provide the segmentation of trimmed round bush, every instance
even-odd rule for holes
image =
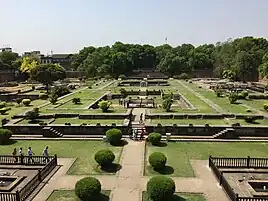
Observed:
[[[0,129],[0,144],[6,144],[9,140],[12,135],[12,132],[10,130],[6,129]]]
[[[156,170],[163,170],[165,167],[167,160],[167,158],[163,153],[159,152],[156,152],[152,153],[149,157],[149,162],[152,167]]]
[[[108,142],[112,145],[116,145],[120,144],[121,138],[122,138],[122,134],[121,130],[114,128],[112,129],[110,129],[106,131],[106,138]]]
[[[0,114],[3,115],[9,110],[11,109],[9,108],[1,108],[0,110]]]
[[[157,133],[153,132],[154,133],[150,133],[148,136],[148,141],[151,142],[152,145],[158,145],[160,143],[162,135],[159,133]]]
[[[159,201],[170,200],[172,197],[175,191],[175,185],[174,181],[170,178],[163,176],[154,176],[156,177],[152,177],[147,183],[147,191],[150,197],[153,201]]]
[[[102,150],[101,150],[96,153],[94,158],[97,163],[102,167],[107,167],[111,165],[112,165],[113,161],[114,161],[115,157],[114,153],[110,150],[108,149],[104,149]]]
[[[99,181],[96,178],[92,177],[87,177],[78,181],[75,186],[75,193],[79,199],[80,198],[83,201],[95,201],[99,200],[101,189],[101,185]]]
[[[48,94],[44,93],[40,93],[39,95],[39,99],[40,99],[44,100],[48,98]]]
[[[30,105],[31,101],[30,99],[23,99],[22,101],[23,105],[28,106]]]

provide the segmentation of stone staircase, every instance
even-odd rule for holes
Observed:
[[[58,138],[63,137],[63,134],[59,131],[56,130],[56,129],[49,127],[44,127],[43,130],[43,137],[51,137]]]
[[[236,138],[235,134],[234,136],[234,131],[236,131],[232,128],[229,128],[225,129],[217,133],[212,136],[214,139],[225,139]]]

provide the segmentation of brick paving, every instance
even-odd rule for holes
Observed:
[[[103,190],[111,190],[110,201],[141,201],[142,191],[146,191],[146,184],[150,177],[143,176],[144,166],[144,162],[145,142],[135,141],[129,141],[123,150],[120,163],[122,167],[120,171],[115,175],[98,175],[94,176],[101,182]],[[196,177],[192,178],[186,178],[172,177],[176,184],[176,192],[203,193],[207,201],[227,201],[229,200],[222,189],[218,184],[208,165],[208,161],[196,160],[190,162],[194,170]],[[33,201],[45,201],[54,190],[73,190],[76,182],[87,175],[66,175],[66,173],[75,161],[76,159],[60,158],[58,163],[62,166],[58,171],[47,183],[37,196],[35,197]]]

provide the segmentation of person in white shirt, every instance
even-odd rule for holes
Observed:
[[[47,147],[43,150],[43,154],[44,158],[43,162],[47,162],[47,164],[50,160],[49,159],[48,146],[45,146]]]
[[[34,161],[32,157],[33,156],[33,152],[30,146],[28,149],[28,163],[30,163],[30,160],[33,164],[34,162]]]

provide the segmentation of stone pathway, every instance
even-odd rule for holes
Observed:
[[[135,141],[128,141],[128,144],[123,149],[120,163],[123,168],[115,175],[98,175],[94,176],[101,182],[103,190],[111,190],[110,201],[141,201],[142,197],[142,191],[146,191],[146,185],[149,179],[147,176],[143,176],[144,164],[145,142]],[[186,178],[172,177],[172,178],[176,184],[176,192],[203,193],[207,201],[227,201],[229,200],[222,189],[208,166],[208,161],[196,160],[190,162],[194,170],[196,177],[192,178]],[[49,181],[45,181],[46,185],[32,201],[45,201],[54,190],[74,190],[76,182],[87,175],[66,175],[66,173],[75,161],[76,159],[60,158],[58,163],[62,166],[58,171]]]

